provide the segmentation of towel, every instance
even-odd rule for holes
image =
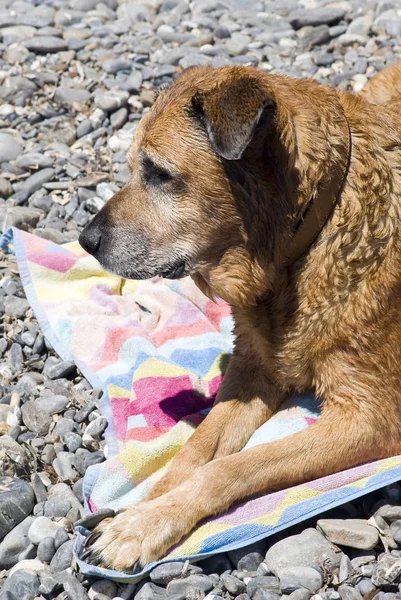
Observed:
[[[157,278],[145,281],[128,281],[103,271],[98,262],[84,252],[77,242],[61,246],[16,229],[10,229],[3,235],[0,245],[4,250],[15,252],[26,295],[45,335],[62,358],[74,361],[93,387],[102,387],[101,409],[108,422],[106,431],[107,461],[89,467],[85,475],[83,488],[86,513],[107,507],[116,509],[138,502],[162,475],[170,461],[192,434],[212,406],[233,347],[232,320],[229,306],[221,300],[211,302],[196,287],[190,278],[174,281]],[[401,455],[366,464],[304,484],[253,499],[231,508],[228,512],[204,521],[164,557],[162,561],[185,560],[195,561],[216,553],[236,549],[269,536],[324,511],[401,479]],[[256,431],[245,447],[250,447],[285,437],[308,426],[319,418],[319,402],[310,395],[290,398],[271,419]],[[137,582],[159,562],[149,565],[140,573],[134,575],[98,568],[79,559],[87,530],[80,527],[74,552],[80,568],[87,575],[110,578],[120,582]]]

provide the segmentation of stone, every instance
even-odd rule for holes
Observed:
[[[40,582],[38,574],[36,572],[32,572],[20,569],[9,576],[2,587],[2,598],[6,599],[6,595],[7,593],[11,594],[11,598],[15,598],[17,600],[33,599],[39,595],[39,590]]]
[[[22,554],[29,548],[30,544],[28,536],[28,532],[35,518],[28,516],[4,537],[0,544],[0,569],[9,569],[18,563]]]
[[[38,153],[34,152],[30,152],[21,155],[17,158],[16,163],[17,166],[23,169],[29,170],[32,169],[38,169],[51,168],[53,165],[53,160],[51,157]]]
[[[309,600],[312,594],[309,590],[303,588],[299,588],[289,594],[288,599],[289,600]]]
[[[56,499],[46,501],[44,505],[44,516],[52,518],[57,517],[65,517],[70,509],[71,509],[71,505],[69,501],[65,499],[59,498],[54,498]]]
[[[253,598],[257,590],[264,590],[276,594],[281,595],[280,584],[277,578],[273,576],[258,576],[250,579],[247,583],[247,594],[252,598]]]
[[[126,122],[128,118],[128,113],[127,108],[123,107],[116,111],[111,114],[110,118],[111,126],[115,129],[120,129]]]
[[[117,591],[117,585],[112,581],[104,579],[98,580],[93,582],[90,587],[88,593],[90,600],[96,600],[96,596],[100,594],[109,598],[115,598]]]
[[[335,519],[320,519],[317,523],[317,528],[322,531],[329,540],[335,544],[352,547],[363,550],[369,550],[374,548],[379,542],[379,534],[376,528],[368,524],[367,521],[360,519],[349,519],[345,520]]]
[[[51,561],[56,551],[55,542],[54,537],[46,537],[41,540],[38,546],[37,551],[37,558],[41,561],[49,564]]]
[[[395,506],[387,504],[383,504],[385,505],[380,506],[376,512],[374,516],[378,515],[390,522],[401,520],[401,506]]]
[[[167,594],[166,589],[157,585],[152,582],[146,582],[135,595],[135,600],[164,600],[167,598]],[[183,598],[182,594],[180,598]]]
[[[187,566],[185,562],[176,561],[178,562],[168,562],[160,564],[152,570],[149,576],[152,582],[156,584],[167,586],[168,583],[174,579],[188,577],[189,575],[202,573],[202,569],[198,566],[189,564]]]
[[[109,59],[105,60],[102,64],[102,68],[106,73],[113,74],[117,73],[119,71],[130,71],[132,66],[131,61],[118,58],[114,59]]]
[[[25,298],[21,298],[12,296],[13,297],[7,297],[4,299],[5,313],[10,316],[15,317],[23,317],[25,314],[29,307],[29,303]]]
[[[68,49],[68,43],[64,40],[58,37],[52,36],[37,36],[25,42],[25,47],[29,50],[37,54],[43,54],[60,52]]]
[[[245,583],[234,576],[227,573],[223,573],[220,579],[225,588],[231,595],[236,596],[240,594],[245,592],[247,588]]]
[[[35,502],[35,496],[32,486],[27,482],[17,478],[0,476],[0,539],[4,537],[31,513]]]
[[[54,542],[55,548],[56,550],[66,542],[70,539],[68,534],[66,530],[64,528],[60,527],[56,530],[56,532],[54,536]]]
[[[362,597],[358,589],[355,588],[349,585],[340,585],[338,589],[339,595],[340,593],[341,600],[362,600]]]
[[[76,369],[76,365],[73,361],[69,361],[57,360],[57,362],[53,362],[51,365],[46,368],[46,374],[51,380],[68,377],[75,373]]]
[[[24,404],[21,408],[22,415],[22,419],[24,424],[30,431],[35,433],[39,435],[45,435],[47,434],[52,420],[50,415],[44,410],[39,406],[35,400],[30,400]]]
[[[347,581],[353,574],[354,573],[354,569],[352,564],[351,561],[348,556],[344,554],[341,559],[339,570],[338,578],[340,583]]]
[[[297,589],[304,588],[315,594],[323,585],[323,576],[317,569],[310,567],[288,567],[281,570],[280,577],[280,587],[283,594],[290,594]]]
[[[23,149],[20,143],[11,135],[7,133],[0,132],[0,163],[5,162],[13,161],[21,154]]]
[[[52,521],[48,518],[43,516],[38,516],[32,523],[28,532],[28,537],[31,543],[38,545],[44,538],[49,537],[55,538],[54,537],[57,531],[61,527],[56,521]]]
[[[0,198],[5,198],[5,199],[12,195],[13,191],[13,188],[10,182],[6,179],[2,177],[0,177]]]
[[[26,450],[22,447],[13,439],[8,435],[0,436],[0,472],[12,477],[20,472],[25,473],[29,467],[29,457]]]
[[[50,566],[55,572],[63,571],[69,568],[71,564],[73,558],[73,554],[74,540],[68,540],[59,547],[56,552],[51,561]]]
[[[51,415],[60,413],[64,411],[68,404],[69,400],[66,396],[60,395],[49,395],[40,397],[36,400],[36,404],[43,410],[47,412]]]
[[[249,554],[245,554],[237,563],[237,569],[242,571],[256,571],[259,566],[263,561],[263,556],[258,552],[250,552]]]
[[[143,76],[141,72],[136,70],[132,71],[132,72],[124,83],[124,89],[132,93],[138,93],[141,89],[142,84],[143,80]]]
[[[107,420],[105,417],[99,416],[88,424],[87,428],[85,430],[85,434],[91,436],[95,438],[100,438],[100,437],[104,431],[107,425]]]
[[[230,560],[234,567],[238,569],[242,569],[244,567],[240,567],[240,561],[245,558],[249,555],[253,553],[257,553],[263,556],[266,554],[267,546],[267,540],[262,540],[247,546],[228,552],[228,556]]]
[[[401,574],[401,558],[399,558],[387,553],[385,553],[378,561],[377,565],[375,565],[371,579],[373,584],[377,587],[379,587],[393,583]]]
[[[291,12],[288,19],[290,23],[296,30],[306,26],[313,26],[313,27],[324,24],[328,25],[332,25],[337,23],[343,19],[346,11],[341,8],[331,7],[321,7],[323,8],[309,9],[303,9],[301,8]]]
[[[74,481],[80,477],[80,471],[78,463],[76,458],[74,454],[69,452],[60,451],[55,458],[52,463],[54,469],[62,481]]]
[[[16,227],[25,230],[29,227],[36,226],[44,214],[41,210],[34,209],[34,208],[18,206],[5,206],[0,205],[0,233],[5,231],[10,227]],[[24,298],[17,298],[12,301],[5,299],[6,310],[12,310],[11,306],[17,306],[19,301],[20,306],[24,305],[24,306],[29,307],[28,301]],[[22,315],[10,315],[13,316],[24,316]],[[27,308],[25,310],[26,313]]]
[[[126,105],[129,97],[128,91],[107,90],[103,90],[98,87],[95,92],[94,99],[95,105],[99,108],[107,112],[112,112],[116,110],[121,107]]]
[[[361,595],[364,596],[369,593],[370,593],[376,589],[375,585],[374,585],[370,579],[366,578],[362,578],[360,579],[359,579],[355,586],[358,590]]]
[[[66,87],[60,87],[55,90],[54,98],[55,102],[69,104],[71,104],[75,102],[80,103],[87,103],[90,97],[90,92],[85,89],[80,88]]]
[[[43,186],[43,184],[47,182],[53,178],[55,171],[51,168],[45,168],[33,174],[27,179],[19,190],[11,197],[17,205],[23,204],[26,200]]]
[[[399,545],[401,545],[401,520],[396,520],[391,523],[390,527],[390,531],[393,538],[395,542]]]
[[[38,473],[33,473],[31,476],[31,483],[35,496],[37,503],[41,502],[45,502],[47,499],[47,492],[46,487]]]
[[[283,569],[287,567],[314,567],[321,566],[325,560],[333,568],[339,567],[342,553],[334,550],[331,543],[318,531],[310,528],[305,530],[300,534],[283,539],[271,546],[266,555],[265,561],[269,570],[279,577]]]
[[[206,593],[211,590],[214,586],[213,582],[208,576],[200,574],[193,574],[184,579],[175,579],[169,582],[166,589],[168,597],[175,594],[185,594],[188,588],[195,588],[201,590]]]
[[[19,93],[23,93],[26,98],[30,97],[37,91],[37,87],[33,81],[21,76],[9,76],[3,82],[0,89],[0,96],[3,100],[10,101]],[[21,31],[22,37],[21,39],[25,40],[32,36],[26,35],[27,32]],[[2,147],[2,143],[0,140],[0,150]],[[11,157],[5,160],[13,160]],[[0,162],[4,162],[1,159]]]

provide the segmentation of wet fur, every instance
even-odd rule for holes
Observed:
[[[134,179],[106,205],[102,218],[118,234],[116,244],[130,245],[129,231],[141,230],[150,244],[161,248],[173,259],[183,253],[189,258],[194,280],[209,297],[220,296],[231,304],[235,321],[236,346],[214,407],[170,465],[166,474],[144,501],[98,526],[103,533],[93,546],[93,554],[105,566],[128,571],[136,562],[142,566],[161,557],[204,517],[219,513],[251,496],[291,486],[366,462],[400,453],[401,385],[401,120],[400,115],[401,69],[398,65],[375,76],[360,95],[337,91],[309,80],[297,80],[240,67],[216,69],[198,67],[185,72],[168,90],[164,90],[140,125],[129,156]],[[309,253],[288,268],[281,267],[296,216],[315,191],[320,180],[327,177],[334,162],[343,158],[346,151],[345,114],[352,130],[352,161],[342,197]],[[322,400],[322,418],[306,429],[289,437],[238,453],[259,425],[263,424],[290,393],[313,390]],[[139,155],[144,148],[183,177],[186,189],[170,193],[171,204],[145,189],[136,174]],[[227,139],[235,134],[236,122],[256,119],[258,100],[265,103],[246,148],[236,161],[218,154],[223,144],[226,157],[232,149]],[[224,142],[209,137],[206,120],[211,120],[210,128],[223,127]],[[148,247],[142,256],[158,264],[159,255]],[[248,99],[244,78],[251,78],[254,91]],[[228,89],[234,90],[229,115],[226,110]]]

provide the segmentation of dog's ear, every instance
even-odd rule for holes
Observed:
[[[228,160],[236,160],[240,159],[253,137],[264,112],[268,110],[270,119],[275,107],[273,99],[263,88],[256,77],[248,76],[242,76],[218,84],[207,92],[197,92],[192,98],[191,112],[202,124],[206,130],[210,143],[217,154]]]

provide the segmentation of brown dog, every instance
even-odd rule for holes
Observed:
[[[373,80],[361,96],[320,85],[311,80],[297,80],[241,67],[210,68],[197,66],[183,73],[158,99],[139,125],[129,156],[133,178],[108,203],[81,235],[80,242],[108,269],[129,278],[192,276],[204,293],[230,302],[235,320],[236,347],[213,409],[170,465],[167,474],[144,501],[98,526],[91,548],[93,558],[102,565],[126,571],[160,558],[202,519],[225,510],[245,498],[305,482],[367,461],[401,453],[401,116],[394,95],[401,92],[401,70],[397,65]],[[323,402],[321,419],[306,429],[282,440],[238,452],[290,393],[314,389]]]

